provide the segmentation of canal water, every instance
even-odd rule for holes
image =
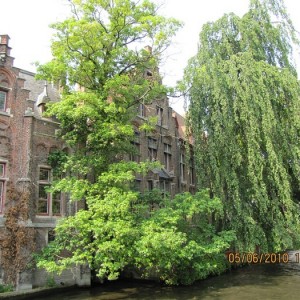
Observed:
[[[57,295],[53,296],[42,297],[43,300],[106,300],[129,299],[141,299],[145,300],[164,299],[178,299],[182,300],[191,299],[191,300],[202,299],[206,300],[210,299],[233,300],[239,299],[246,300],[255,300],[279,299],[296,300],[300,299],[300,264],[295,262],[290,262],[286,264],[262,264],[252,265],[234,270],[216,277],[212,277],[196,283],[191,286],[179,287],[168,287],[151,282],[125,281],[118,281],[87,289],[78,289]]]

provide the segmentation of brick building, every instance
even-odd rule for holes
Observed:
[[[60,97],[57,87],[35,79],[33,73],[14,67],[14,59],[10,56],[9,35],[0,35],[0,244],[1,248],[0,259],[0,282],[7,276],[16,276],[17,288],[21,289],[45,285],[49,276],[42,271],[28,268],[31,258],[31,253],[45,246],[51,238],[51,233],[58,219],[76,212],[78,203],[69,204],[68,195],[62,194],[53,195],[46,192],[45,188],[51,184],[52,172],[47,160],[49,153],[58,149],[65,151],[70,151],[63,142],[56,137],[56,131],[59,127],[59,123],[53,119],[46,118],[42,116],[45,104],[50,101],[59,101]],[[175,112],[169,105],[168,98],[157,100],[148,105],[140,104],[137,115],[133,122],[136,129],[135,139],[132,143],[136,151],[127,158],[132,160],[141,161],[148,159],[161,161],[165,167],[151,171],[145,178],[136,178],[136,186],[141,192],[155,188],[159,188],[169,193],[173,196],[178,192],[195,190],[195,176],[192,155],[186,154],[184,118]],[[74,273],[67,271],[59,277],[55,277],[56,283],[86,285],[90,283],[90,271],[83,267],[79,267]],[[139,126],[148,117],[157,115],[157,126],[150,136],[138,131]]]
[[[0,39],[0,198],[0,222],[1,264],[0,281],[7,276],[16,276],[17,288],[21,289],[44,285],[50,277],[39,270],[27,269],[26,265],[30,264],[32,251],[36,251],[47,244],[57,220],[64,215],[73,214],[76,210],[76,206],[69,203],[66,195],[52,195],[46,193],[45,188],[51,184],[51,169],[47,162],[47,158],[50,152],[57,149],[65,150],[66,148],[62,141],[56,138],[55,132],[59,128],[59,124],[54,120],[42,117],[42,113],[46,102],[51,101],[59,101],[59,94],[57,88],[42,81],[35,80],[33,73],[14,67],[13,63],[14,59],[10,55],[9,36],[1,34]],[[55,279],[64,284],[86,284],[90,277],[88,270],[86,274],[82,268],[75,275],[68,272]],[[14,213],[17,219],[11,219]],[[10,240],[15,234],[15,240]]]
[[[184,118],[173,110],[169,105],[169,99],[166,97],[154,101],[149,105],[140,104],[138,108],[138,113],[133,122],[135,129],[135,139],[132,143],[136,150],[134,155],[130,155],[129,159],[139,162],[147,160],[154,161],[159,161],[163,164],[163,168],[153,170],[144,178],[136,178],[136,183],[137,189],[143,192],[154,188],[158,188],[165,192],[169,193],[173,198],[176,193],[188,191],[194,193],[196,185],[192,146],[187,152],[186,142]],[[143,132],[139,132],[138,128],[147,118],[153,116],[157,116],[157,123],[154,129],[150,135]]]

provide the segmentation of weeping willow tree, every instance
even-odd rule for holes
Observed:
[[[243,251],[253,251],[258,245],[262,251],[278,251],[299,246],[299,198],[297,194],[299,190],[300,158],[300,117],[299,84],[292,58],[293,45],[297,42],[297,37],[282,0],[251,0],[248,12],[242,18],[229,13],[215,22],[204,25],[200,35],[198,53],[190,61],[185,71],[184,86],[189,104],[189,125],[195,139],[199,186],[209,188],[211,195],[220,197],[224,203],[226,212],[225,216],[220,227],[234,229],[238,238],[234,248]]]

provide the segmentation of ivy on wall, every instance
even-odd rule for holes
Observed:
[[[0,234],[1,262],[1,266],[4,271],[4,277],[3,279],[4,283],[16,286],[19,274],[26,270],[30,265],[32,258],[31,254],[35,249],[35,229],[31,227],[27,227],[26,225],[29,218],[29,192],[17,190],[17,188],[11,184],[9,184],[7,190],[6,195],[9,205],[5,211],[4,220],[5,218],[4,227]]]

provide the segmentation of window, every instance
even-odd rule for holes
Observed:
[[[49,185],[47,185],[43,183],[39,183],[38,200],[38,213],[44,214],[48,214],[49,213],[48,209],[49,195],[46,190],[48,187],[49,189]]]
[[[48,243],[49,243],[55,240],[55,230],[53,229],[49,229],[48,234]]]
[[[50,169],[46,169],[40,168],[39,176],[39,180],[42,181],[50,182]]]
[[[149,158],[150,161],[155,161],[157,158],[157,150],[153,148],[149,148],[148,150]]]
[[[142,103],[140,103],[138,109],[138,115],[142,117],[146,117],[146,112],[145,105]]]
[[[131,161],[140,162],[140,139],[139,132],[135,132],[135,137],[133,141],[131,141],[131,143],[133,147],[133,154],[132,152],[129,156],[129,158]]]
[[[149,180],[147,181],[148,187],[148,191],[152,191],[153,189],[153,180]]]
[[[47,192],[47,190],[51,185],[51,169],[42,167],[40,169],[39,167],[38,188],[38,193],[37,212],[38,214],[47,215],[60,215],[61,213],[61,193],[55,192],[57,193],[51,193]]]
[[[194,161],[192,157],[190,160],[189,176],[189,181],[191,182],[188,182],[192,185],[195,185],[195,174],[194,165]]]
[[[135,179],[134,184],[134,190],[138,192],[142,191],[141,190],[141,179]]]
[[[0,111],[5,111],[6,107],[7,92],[0,90]]]
[[[184,161],[185,159],[184,154],[181,153],[180,156],[180,176],[181,182],[184,182],[185,176],[185,161]]]
[[[0,163],[0,211],[2,214],[4,201],[5,185],[6,182],[5,177],[6,167],[4,163]]]
[[[51,195],[52,197],[52,214],[55,215],[60,215],[61,213],[61,194],[60,192],[56,192]]]
[[[40,110],[41,114],[44,114],[46,111],[46,105],[44,102],[42,105],[41,103],[38,107]]]
[[[160,180],[159,185],[160,183],[160,189],[163,193],[165,195],[168,193],[170,193],[170,182],[165,180]]]
[[[163,116],[163,108],[162,108],[158,106],[156,106],[156,113],[158,118],[157,121],[157,125],[162,126]]]
[[[5,173],[5,164],[4,163],[0,163],[0,177],[4,177]]]
[[[171,150],[171,145],[165,143],[164,146],[164,163],[166,170],[170,170],[171,168],[171,157],[172,159]]]
[[[148,138],[148,147],[151,148],[157,149],[157,140],[153,138],[149,137]]]
[[[153,138],[149,137],[148,138],[148,152],[149,160],[152,161],[156,160],[157,158],[157,140]]]

